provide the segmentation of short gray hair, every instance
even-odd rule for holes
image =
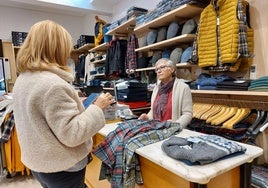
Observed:
[[[162,58],[160,59],[156,62],[155,67],[160,63],[164,63],[168,66],[170,67],[174,67],[174,71],[172,75],[174,78],[176,75],[176,64],[171,60],[167,58]]]

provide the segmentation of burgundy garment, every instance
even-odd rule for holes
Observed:
[[[157,94],[159,97],[155,106],[154,112],[155,110],[155,115],[157,118],[158,119],[162,119],[163,116],[165,112],[165,108],[163,107],[166,107],[168,100],[168,95],[170,90],[172,90],[174,84],[175,78],[172,79],[172,80],[165,84],[160,83],[159,89]]]

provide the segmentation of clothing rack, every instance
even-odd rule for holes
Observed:
[[[234,106],[242,108],[248,108],[257,110],[261,110],[268,111],[268,92],[262,92],[242,91],[230,91],[210,90],[192,90],[192,94],[193,102],[205,103],[220,104],[230,106]]]
[[[268,136],[267,135],[268,131],[267,127],[268,125],[267,120],[268,122],[268,92],[241,91],[231,91],[209,90],[192,90],[193,103],[215,104],[229,106],[229,107],[248,108],[251,110],[254,110],[258,112],[263,112],[266,119],[257,125],[253,127],[246,132],[247,136],[251,139],[249,141],[254,144],[257,140],[260,143],[256,144],[261,146],[265,151],[267,151],[267,144],[266,144]],[[257,160],[261,162],[267,161],[267,152],[263,152],[265,154]],[[210,127],[215,128],[215,125]]]
[[[0,129],[1,127],[0,136],[0,177],[7,175],[6,176],[6,177],[10,177],[15,173],[21,173],[21,175],[26,175],[24,174],[30,175],[30,170],[22,163],[21,158],[21,152],[20,147],[18,141],[17,134],[15,126],[14,118],[13,114],[12,99],[5,99],[1,96],[2,97],[0,100],[1,120]]]

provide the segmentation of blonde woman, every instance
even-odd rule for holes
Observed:
[[[176,76],[176,66],[174,62],[166,58],[162,58],[157,61],[155,67],[155,71],[157,75],[158,83],[154,89],[152,94],[151,101],[151,110],[146,115],[145,113],[140,115],[139,119],[145,120],[156,119],[162,121],[172,121],[180,123],[185,128],[190,122],[192,118],[192,98],[190,89],[187,84],[184,83],[182,79],[178,79]]]
[[[67,61],[73,48],[72,39],[70,35],[61,25],[49,20],[45,20],[37,23],[32,26],[24,43],[17,55],[17,68],[19,75],[15,83],[13,90],[15,122],[18,134],[18,138],[21,149],[21,160],[31,170],[33,175],[40,183],[43,187],[52,188],[80,188],[85,187],[84,181],[85,175],[85,168],[88,162],[88,158],[92,145],[92,136],[98,132],[105,124],[104,109],[114,102],[112,96],[108,93],[100,95],[94,103],[85,109],[79,97],[71,84],[74,78],[67,65]]]

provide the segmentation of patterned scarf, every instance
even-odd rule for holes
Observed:
[[[172,80],[165,84],[160,84],[158,93],[159,97],[155,107],[155,112],[156,118],[161,120],[163,116],[165,111],[164,110],[165,107],[168,101],[168,95],[169,91],[173,88],[173,83],[174,85],[175,78],[172,79]]]

